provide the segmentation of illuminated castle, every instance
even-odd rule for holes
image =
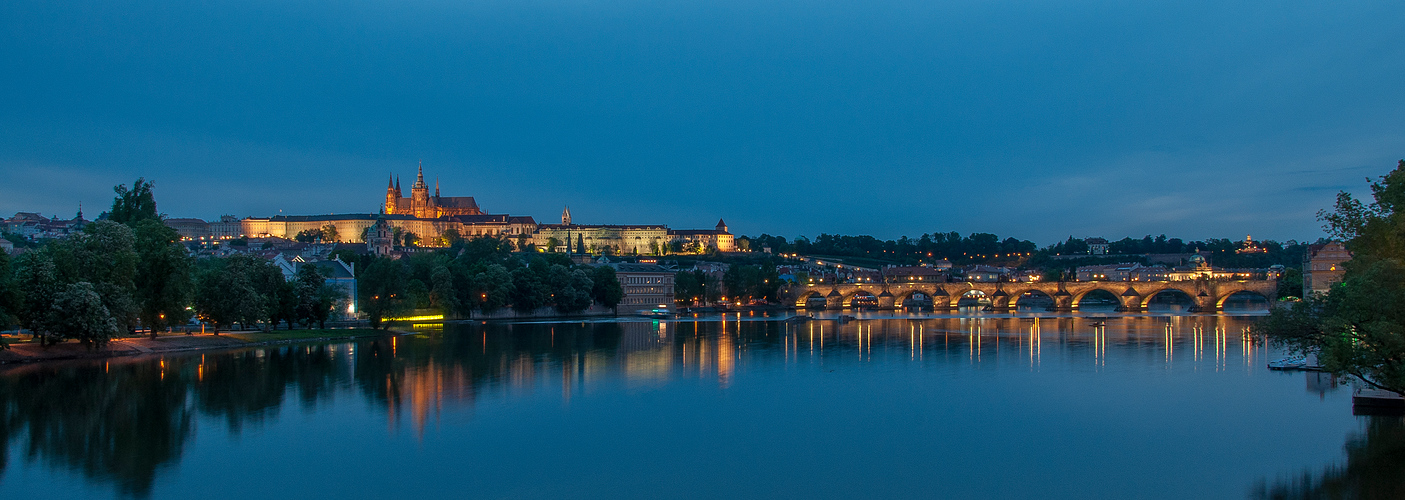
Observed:
[[[438,182],[436,184],[433,196],[430,196],[428,188],[425,182],[421,163],[416,181],[412,186],[410,198],[403,196],[398,179],[392,177],[387,188],[384,214],[396,214],[409,215],[419,218],[434,218],[463,215],[483,215],[473,197],[440,197]]]

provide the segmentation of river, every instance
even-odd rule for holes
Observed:
[[[1405,449],[1399,418],[1352,416],[1349,390],[1326,375],[1269,371],[1265,366],[1277,353],[1248,339],[1247,330],[1257,314],[918,314],[882,312],[843,322],[823,318],[801,323],[750,313],[659,321],[632,317],[606,321],[431,324],[403,325],[413,334],[362,341],[7,367],[0,371],[0,495],[4,498],[395,498],[418,497],[529,498],[913,497],[996,498],[1237,498],[1319,494],[1332,488],[1398,488],[1400,465],[1376,457]]]

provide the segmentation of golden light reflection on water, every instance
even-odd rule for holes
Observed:
[[[558,391],[564,406],[605,379],[624,380],[624,388],[645,388],[684,379],[712,380],[721,390],[745,383],[748,366],[783,366],[786,371],[824,366],[828,369],[877,363],[909,363],[919,366],[950,363],[950,355],[966,349],[968,365],[1017,363],[1034,373],[1040,370],[1046,341],[1059,359],[1101,372],[1112,363],[1128,359],[1127,351],[1150,351],[1163,358],[1163,370],[1223,370],[1232,365],[1247,370],[1262,369],[1267,362],[1265,349],[1258,349],[1247,328],[1256,318],[1225,316],[1112,316],[1096,320],[1086,317],[994,317],[861,319],[846,323],[815,319],[804,325],[775,320],[663,321],[582,324],[455,326],[419,339],[388,339],[387,348],[365,356],[388,356],[399,368],[384,376],[385,405],[392,421],[405,414],[418,437],[448,402],[450,406],[471,405],[481,394],[529,395],[547,388]],[[420,361],[428,344],[452,342],[467,337],[470,351],[450,359]],[[355,365],[358,348],[349,346],[345,352]],[[1176,352],[1188,350],[1193,354],[1181,361]],[[205,379],[202,362],[197,377]],[[541,344],[532,348],[534,334]]]

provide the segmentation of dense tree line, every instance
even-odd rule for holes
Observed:
[[[821,234],[812,241],[803,236],[788,242],[785,237],[766,234],[748,239],[747,245],[754,251],[768,246],[772,252],[830,256],[871,258],[913,264],[924,260],[947,259],[954,263],[965,263],[978,262],[1027,254],[1036,251],[1037,247],[1033,242],[1011,238],[1000,239],[997,235],[988,233],[974,233],[965,237],[955,232],[924,234],[917,238],[902,237],[895,240],[882,240],[866,235],[856,236]]]
[[[1039,268],[1056,275],[1078,265],[1121,262],[1145,262],[1142,256],[1148,254],[1171,254],[1203,251],[1211,253],[1210,261],[1220,267],[1243,268],[1265,268],[1276,264],[1291,268],[1299,266],[1309,243],[1292,241],[1282,243],[1270,240],[1255,243],[1266,252],[1256,253],[1240,253],[1241,243],[1227,239],[1211,239],[1186,242],[1179,238],[1145,236],[1139,239],[1129,237],[1109,242],[1108,256],[1089,256],[1087,260],[1074,264],[1064,258],[1062,263],[1055,263],[1054,256],[1089,255],[1089,246],[1085,239],[1070,237],[1066,240],[1041,248],[1030,241],[1009,237],[1002,239],[991,233],[974,233],[968,236],[951,232],[924,234],[917,238],[902,237],[895,240],[881,240],[868,235],[854,236],[822,234],[812,241],[803,236],[789,242],[785,237],[766,234],[755,237],[739,237],[739,246],[743,242],[754,251],[769,247],[774,253],[796,253],[804,255],[865,258],[895,264],[912,265],[944,258],[956,265],[985,264]]]
[[[139,178],[130,188],[119,184],[111,209],[67,239],[46,242],[13,259],[0,254],[0,324],[16,324],[34,334],[44,346],[71,339],[98,346],[117,336],[144,327],[154,335],[170,326],[184,324],[196,313],[218,326],[264,322],[272,326],[281,321],[323,322],[329,317],[334,294],[314,266],[304,266],[296,281],[285,281],[280,271],[268,261],[245,255],[195,260],[181,243],[178,232],[166,225],[156,208],[151,182]]]
[[[188,297],[191,290],[190,260],[175,231],[166,225],[156,212],[151,183],[139,178],[130,189],[124,185],[115,187],[117,195],[109,212],[67,239],[50,242],[19,255],[0,278],[1,318],[30,330],[45,345],[72,339],[99,346],[122,332],[144,326],[156,331],[189,318]]]
[[[528,312],[544,307],[551,307],[564,314],[578,313],[597,303],[605,307],[615,307],[623,297],[623,289],[616,278],[614,269],[607,266],[576,266],[566,254],[553,253],[537,254],[512,253],[513,243],[507,239],[486,236],[467,240],[458,240],[447,249],[417,253],[400,260],[364,256],[359,259],[358,293],[362,311],[369,317],[373,327],[379,328],[383,319],[417,309],[438,311],[445,314],[466,317],[476,311],[489,313],[505,308]]]

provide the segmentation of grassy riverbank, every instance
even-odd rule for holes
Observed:
[[[160,334],[155,339],[145,336],[114,339],[102,348],[95,348],[75,342],[67,342],[51,346],[43,347],[26,336],[19,338],[8,335],[5,340],[11,345],[9,350],[0,351],[0,363],[22,363],[55,360],[99,358],[162,353],[167,352],[218,349],[228,349],[273,344],[345,340],[395,334],[389,331],[355,328],[351,329],[323,329],[260,331],[234,331],[214,335],[209,333],[188,335],[182,333]]]

